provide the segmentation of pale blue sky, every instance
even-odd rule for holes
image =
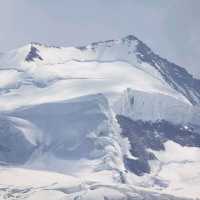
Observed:
[[[95,41],[119,38],[132,33],[145,42],[155,51],[165,57],[181,65],[187,66],[192,72],[196,73],[200,77],[200,17],[200,0],[0,0],[0,51],[4,51],[21,46],[32,41],[62,46],[83,45]]]

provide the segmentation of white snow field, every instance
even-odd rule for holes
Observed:
[[[2,55],[0,59],[0,69],[8,78],[3,80],[2,93],[0,100],[0,105],[4,105],[1,109],[8,110],[29,104],[33,104],[65,99],[89,94],[100,93],[104,93],[110,95],[118,94],[129,88],[139,91],[143,91],[149,93],[153,93],[167,95],[187,104],[191,103],[182,95],[167,84],[158,72],[150,64],[144,63],[140,63],[135,56],[134,53],[130,54],[127,52],[135,50],[135,42],[133,41],[129,44],[130,47],[119,41],[115,41],[114,44],[100,43],[95,51],[89,45],[85,51],[77,48],[62,48],[48,47],[37,44],[31,44]],[[26,58],[30,53],[32,48],[36,48],[42,60],[35,58],[33,62],[27,62]]]
[[[131,186],[120,184],[108,183],[104,182],[106,181],[100,182],[89,181],[68,175],[61,174],[53,172],[41,171],[19,168],[1,168],[0,173],[1,184],[0,185],[0,199],[3,200],[7,199],[12,200],[20,199],[33,200],[72,200],[76,199],[87,200],[103,200],[107,199],[112,200],[139,200],[145,199],[162,200],[169,199],[178,200],[182,200],[185,198],[176,198],[169,195],[165,195],[161,193],[155,193],[151,191],[145,191],[141,189],[135,188]],[[101,175],[106,176],[106,173]]]
[[[7,162],[0,169],[0,199],[31,199],[35,200],[50,199],[82,199],[89,200],[94,198],[98,200],[111,199],[121,200],[126,199],[163,199],[168,197],[162,193],[154,194],[153,189],[144,191],[143,187],[140,187],[140,183],[133,183],[139,187],[134,188],[129,182],[135,180],[126,173],[123,162],[123,155],[128,153],[127,143],[120,135],[120,129],[106,99],[103,95],[99,94],[98,95],[86,96],[70,100],[43,104],[19,109],[13,112],[7,113],[9,122],[15,126],[26,139],[33,145],[37,144],[39,147],[24,164],[16,166],[6,166]],[[24,130],[29,130],[25,135]],[[15,147],[16,152],[19,147]]]
[[[148,190],[161,191],[165,193],[172,194],[176,196],[182,197],[193,198],[200,198],[199,184],[200,186],[200,176],[199,178],[200,170],[200,149],[195,147],[185,147],[171,141],[165,142],[165,151],[154,151],[150,149],[148,150],[154,153],[158,159],[150,162],[151,166],[151,173],[139,178],[132,174],[130,175],[129,179],[133,185],[142,186]]]
[[[149,63],[138,60],[136,48],[139,41],[127,38],[96,43],[83,47],[70,47],[66,48],[58,47],[51,47],[34,43],[25,46],[0,55],[0,200],[14,200],[18,199],[33,200],[128,200],[136,199],[153,200],[171,200],[189,198],[200,198],[200,149],[196,147],[186,147],[171,141],[165,142],[165,150],[159,151],[147,150],[154,153],[158,159],[150,161],[151,173],[139,176],[127,170],[124,163],[124,156],[128,156],[133,159],[139,159],[131,155],[129,139],[121,137],[121,129],[115,115],[121,114],[134,120],[152,121],[163,120],[182,125],[194,124],[199,127],[200,115],[200,109],[198,104],[194,104],[189,95],[183,95],[183,88],[173,87],[171,83],[167,82],[160,70],[161,66],[153,66]],[[198,92],[191,91],[193,99],[198,102]]]

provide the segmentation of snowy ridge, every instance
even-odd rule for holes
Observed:
[[[68,99],[84,95],[92,94],[101,92],[110,97],[109,100],[112,101],[114,97],[129,88],[150,93],[160,93],[191,104],[190,99],[185,96],[169,84],[158,70],[149,63],[141,61],[138,56],[138,45],[141,44],[140,41],[129,36],[120,40],[107,41],[98,43],[94,43],[83,48],[77,48],[73,47],[65,48],[60,48],[50,47],[39,44],[31,44],[4,54],[0,57],[1,82],[0,93],[1,91],[0,101],[0,105],[5,105],[0,109],[9,110],[14,109],[28,104],[31,105],[55,101]]]
[[[32,43],[20,48],[0,55],[0,165],[0,199],[25,199],[29,200],[56,199],[68,199],[127,200],[134,199],[157,200],[168,199],[173,200],[185,197],[192,198],[199,198],[198,189],[200,185],[199,177],[200,135],[200,80],[195,79],[184,69],[160,57],[135,36],[130,35],[121,39],[96,42],[83,47],[55,47],[36,43]],[[19,182],[19,177],[27,177],[30,181],[23,179]],[[39,176],[43,177],[39,183],[35,178]],[[171,156],[174,152],[178,152],[177,155]]]

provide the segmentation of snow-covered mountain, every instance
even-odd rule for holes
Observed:
[[[1,166],[0,173],[0,199],[95,199],[102,200],[119,199],[163,199],[194,198],[200,197],[199,189],[200,183],[200,80],[195,79],[183,68],[160,57],[135,36],[131,35],[118,40],[112,40],[94,43],[83,47],[55,47],[32,43],[18,49],[7,52],[0,55],[0,159]]]

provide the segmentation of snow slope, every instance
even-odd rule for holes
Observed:
[[[158,159],[157,161],[152,161],[151,166],[152,164],[152,171],[150,175],[155,182],[156,178],[157,180],[161,180],[166,183],[167,187],[166,187],[165,191],[172,194],[181,196],[189,197],[193,196],[197,198],[200,197],[199,184],[200,186],[200,176],[199,178],[200,170],[200,149],[196,147],[191,147],[183,146],[171,141],[165,142],[165,151],[160,151],[154,152]],[[152,187],[156,187],[153,183],[151,183]]]
[[[184,69],[158,56],[148,47],[134,36],[128,36],[121,39],[93,43],[84,47],[52,47],[36,43],[32,43],[18,49],[10,51],[0,55],[0,115],[0,161],[2,166],[0,172],[0,199],[75,199],[107,199],[177,199],[176,197],[163,195],[164,193],[195,198],[199,197],[198,187],[200,186],[199,177],[199,151],[198,136],[200,129],[200,80],[195,79]],[[133,173],[126,165],[125,158],[137,161],[141,158],[134,155],[134,151],[141,153],[142,161],[146,159],[148,167],[144,174]],[[191,134],[191,138],[177,134],[175,139],[182,142],[181,144],[164,137],[165,131],[158,128],[167,125],[177,132],[178,127],[190,127],[192,131],[180,131],[180,133]],[[119,115],[133,121],[125,124],[129,127],[123,130],[120,123]],[[131,130],[136,127],[131,123],[139,123],[144,123],[143,129]],[[160,149],[145,148],[159,144]],[[24,179],[19,178],[28,176],[30,184]],[[174,152],[180,152],[174,157],[170,155]],[[123,131],[130,130],[129,135]],[[153,159],[149,159],[150,155],[154,155]],[[36,177],[41,177],[37,183]],[[192,140],[197,137],[196,143]],[[134,143],[130,138],[136,139]],[[154,129],[155,122],[157,127]],[[144,142],[145,147],[141,146]]]
[[[39,145],[32,154],[27,162],[20,166],[22,168],[4,167],[0,170],[0,195],[5,196],[12,196],[13,199],[17,198],[34,199],[50,198],[57,199],[61,198],[72,199],[76,196],[83,196],[86,200],[94,198],[104,199],[105,197],[112,199],[144,198],[149,199],[156,198],[161,199],[166,197],[164,194],[166,193],[181,197],[198,197],[198,187],[191,186],[189,182],[184,181],[191,178],[191,174],[185,173],[185,180],[177,180],[178,173],[184,165],[185,160],[195,162],[187,169],[198,168],[199,148],[183,148],[186,152],[185,156],[180,157],[182,151],[182,147],[178,145],[173,146],[173,143],[166,143],[166,150],[162,152],[154,152],[157,156],[159,160],[151,162],[152,173],[139,177],[130,172],[127,172],[123,162],[123,156],[129,154],[130,147],[127,140],[120,136],[120,128],[107,100],[101,93],[97,95],[85,96],[70,100],[44,104],[23,108],[7,113],[10,123],[15,125],[21,132],[25,130],[21,127],[26,127],[26,133],[22,135],[30,142],[34,145],[39,139]],[[164,170],[168,170],[169,164],[178,164],[172,170],[173,175],[169,176]],[[156,180],[169,183],[167,188],[159,185]],[[177,156],[173,157],[170,155],[174,148],[180,152]],[[198,180],[198,171],[193,171],[197,186],[199,185]],[[162,170],[158,171],[159,165],[163,165]],[[27,183],[27,179],[21,180],[22,176],[29,178]],[[177,198],[169,196],[169,199]],[[42,178],[38,182],[38,177]],[[177,170],[176,174],[173,170]],[[63,174],[56,174],[55,172]],[[193,192],[186,192],[188,190]]]
[[[76,175],[83,171],[87,174],[88,173],[96,172],[106,170],[112,170],[116,177],[110,177],[120,181],[121,181],[121,174],[124,169],[122,157],[123,157],[120,144],[121,142],[120,130],[118,124],[106,98],[101,94],[97,94],[59,102],[41,104],[39,105],[19,109],[13,112],[6,113],[18,122],[23,122],[25,118],[27,123],[34,127],[34,131],[30,132],[26,130],[26,139],[33,140],[40,132],[40,143],[38,147],[29,159],[29,161],[25,166],[33,167],[39,169],[55,171]],[[24,131],[23,127],[19,129]]]
[[[94,200],[92,199],[101,200],[130,200],[138,200],[142,199],[147,200],[163,200],[167,199],[176,200],[184,200],[184,198],[179,198],[168,195],[161,194],[150,191],[144,191],[140,189],[136,189],[130,186],[127,186],[120,184],[117,185],[98,182],[93,182],[85,180],[81,180],[75,177],[51,172],[31,170],[27,169],[17,168],[1,168],[0,173],[0,178],[1,182],[0,187],[0,199],[3,200],[7,199],[14,200],[18,199],[33,200],[42,200],[46,199],[51,200],[73,200],[77,199],[86,200]],[[37,178],[40,177],[40,179]]]
[[[183,110],[191,110],[198,109],[199,94],[200,82],[187,73],[183,68],[176,66],[154,54],[145,44],[133,36],[128,36],[119,40],[111,40],[103,42],[93,43],[84,47],[70,47],[66,48],[60,47],[51,47],[40,44],[33,43],[1,55],[0,60],[1,82],[0,89],[0,110],[5,111],[15,109],[24,106],[69,99],[80,96],[98,93],[104,93],[112,104],[118,97],[128,88],[132,89],[145,100],[147,95],[157,98],[160,94],[160,102],[164,99],[175,102],[175,106],[187,108]],[[158,111],[161,117],[166,109]],[[153,115],[151,119],[159,119],[158,115]]]
[[[44,65],[35,65],[35,62],[30,64],[34,66],[29,66],[28,69],[23,72],[16,71],[15,79],[13,79],[13,70],[8,70],[4,69],[3,72],[8,74],[6,75],[12,79],[12,83],[9,79],[4,80],[4,84],[1,89],[3,94],[0,97],[0,105],[4,105],[1,109],[7,110],[16,108],[21,106],[42,103],[72,98],[78,96],[92,94],[101,92],[107,94],[112,97],[114,94],[118,94],[127,88],[132,88],[136,90],[141,90],[145,92],[152,93],[156,92],[157,93],[165,94],[189,103],[183,96],[168,86],[162,81],[151,76],[147,73],[137,68],[134,68],[131,64],[118,61],[109,62],[102,63],[97,61],[85,62],[70,61],[64,64]]]

